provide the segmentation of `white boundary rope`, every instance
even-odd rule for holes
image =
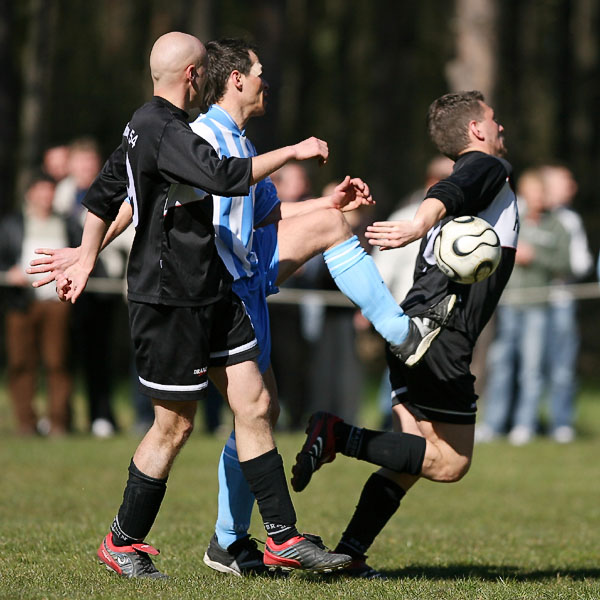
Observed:
[[[549,301],[558,302],[565,299],[584,300],[600,298],[600,284],[595,282],[577,284],[559,285],[521,289],[509,289],[505,291],[499,304],[512,305],[540,303],[544,303]],[[268,302],[276,304],[301,304],[306,302],[319,303],[326,306],[339,307],[351,307],[355,306],[341,292],[332,290],[300,289],[281,287],[279,293],[268,297]],[[112,278],[90,278],[85,291],[125,295],[125,280]],[[5,272],[0,272],[0,287],[11,287],[7,281]]]

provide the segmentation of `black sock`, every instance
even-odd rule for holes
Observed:
[[[137,468],[132,460],[129,467],[129,476],[123,497],[123,501],[111,527],[113,542],[116,546],[124,546],[143,541],[150,530],[158,513],[161,503],[166,491],[167,478],[163,479],[156,479],[144,474]]]
[[[348,554],[354,558],[364,559],[366,551],[370,547],[374,540],[398,508],[405,492],[400,486],[393,481],[374,472],[367,481],[364,487],[354,514],[335,549],[336,553]]]
[[[419,475],[421,471],[425,454],[426,440],[422,437],[411,434],[399,432],[383,432],[354,427],[343,422],[334,424],[334,432],[336,439],[336,451],[348,456],[354,457],[399,472],[404,472],[413,475]]]
[[[240,462],[240,466],[252,492],[255,496],[267,533],[278,545],[297,535],[295,511],[290,496],[285,476],[282,459],[276,448],[251,460]]]

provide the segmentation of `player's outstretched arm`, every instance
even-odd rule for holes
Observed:
[[[283,219],[304,215],[317,210],[334,208],[346,212],[357,208],[362,205],[369,205],[375,203],[370,193],[369,187],[364,181],[359,178],[351,178],[347,175],[344,180],[336,186],[333,194],[317,198],[305,200],[298,202],[285,202],[278,204],[276,208],[260,225],[261,226]]]
[[[29,274],[47,273],[48,275],[32,283],[32,286],[37,288],[56,280],[61,279],[66,269],[73,265],[78,261],[80,253],[80,247],[72,248],[68,247],[59,249],[39,248],[34,251],[34,253],[42,256],[31,261],[30,266],[26,271]],[[126,229],[131,222],[132,218],[132,210],[131,205],[124,201],[116,220],[111,225],[107,232],[103,241],[101,249],[103,249],[107,246]]]
[[[382,250],[402,247],[422,237],[446,215],[446,208],[442,202],[434,198],[426,198],[420,206],[413,220],[376,222],[367,227],[365,235],[371,245],[377,246]]]
[[[251,185],[257,183],[280,168],[288,162],[292,160],[296,160],[301,161],[313,158],[317,158],[321,164],[326,163],[329,153],[328,146],[326,142],[315,137],[312,137],[292,146],[288,146],[259,155],[252,158],[252,172]]]

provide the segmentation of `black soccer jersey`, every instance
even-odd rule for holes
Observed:
[[[518,211],[512,181],[512,168],[507,161],[481,152],[467,152],[456,161],[452,174],[429,189],[425,196],[439,199],[446,206],[447,216],[427,234],[422,241],[415,269],[413,286],[402,303],[403,309],[410,315],[417,314],[440,300],[449,293],[455,293],[459,299],[446,329],[441,332],[424,359],[438,377],[446,381],[468,373],[475,341],[492,314],[512,271],[519,227]],[[499,236],[502,248],[502,258],[497,270],[485,280],[469,285],[458,284],[447,278],[436,265],[433,250],[434,240],[443,224],[454,217],[464,215],[476,215],[488,221],[494,228]]]
[[[231,278],[218,256],[214,242],[211,193],[228,196],[246,195],[249,189],[251,174],[251,159],[218,157],[211,145],[189,128],[187,113],[160,97],[155,97],[134,113],[124,131],[122,143],[113,153],[85,197],[83,204],[93,213],[106,220],[114,220],[124,199],[129,196],[133,211],[133,220],[136,230],[128,265],[128,298],[133,301],[181,306],[197,306],[211,304],[220,298],[230,289]],[[177,202],[172,200],[174,187],[187,186],[186,194],[177,194]],[[207,192],[197,192],[192,188],[199,188]]]

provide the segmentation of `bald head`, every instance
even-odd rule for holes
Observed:
[[[179,32],[170,32],[157,39],[152,49],[150,57],[150,66],[152,78],[155,86],[166,87],[179,83],[185,76],[186,69],[191,65],[197,70],[206,60],[206,51],[201,41],[192,35]]]

